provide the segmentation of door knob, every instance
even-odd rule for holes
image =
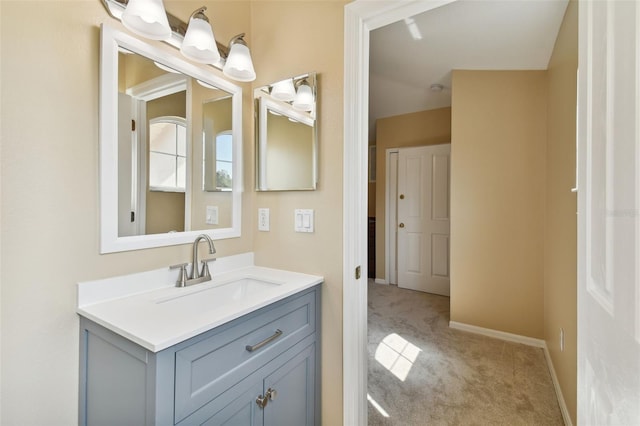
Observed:
[[[404,194],[400,194],[399,198],[402,199],[406,198],[405,197]]]
[[[404,223],[400,223],[399,226],[400,228],[404,228],[405,227]]]

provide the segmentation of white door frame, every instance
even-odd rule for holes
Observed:
[[[391,212],[397,208],[397,176],[393,180],[392,171],[392,154],[396,154],[396,168],[397,166],[397,155],[399,152],[399,148],[386,149],[385,205],[385,241],[384,245],[385,249],[385,284],[397,284],[397,276],[392,278],[392,272],[397,269],[397,259],[396,255],[397,247],[397,239],[393,238],[397,229],[397,209],[395,215]],[[394,191],[394,184],[396,187]]]
[[[343,423],[348,426],[367,425],[367,278],[356,278],[356,267],[366,271],[367,259],[367,204],[368,178],[367,174],[368,136],[369,45],[370,31],[429,10],[451,3],[456,0],[429,0],[377,1],[357,0],[345,6],[344,25],[344,129],[343,142],[344,148],[343,169]]]

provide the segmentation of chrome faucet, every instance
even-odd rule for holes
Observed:
[[[211,280],[211,276],[209,270],[207,262],[215,260],[215,258],[213,258],[202,260],[202,268],[200,272],[198,269],[199,264],[198,259],[198,245],[201,240],[206,240],[209,246],[209,254],[215,254],[216,252],[213,241],[207,234],[200,234],[195,240],[193,244],[193,251],[191,275],[187,276],[187,269],[188,263],[186,263],[170,266],[171,269],[179,268],[180,270],[178,279],[176,283],[176,287],[183,287],[204,282]]]
[[[191,275],[190,279],[197,279],[201,277],[201,275],[198,271],[198,245],[201,240],[206,240],[209,246],[209,254],[215,254],[216,252],[213,241],[208,235],[204,234],[200,234],[195,240],[193,244],[192,269]],[[211,279],[206,261],[203,261],[202,275],[207,274],[209,280]]]

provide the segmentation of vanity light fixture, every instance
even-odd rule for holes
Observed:
[[[286,102],[290,102],[294,100],[296,96],[296,91],[294,86],[293,79],[290,78],[285,80],[280,81],[273,84],[271,90],[271,96],[276,99],[282,101]]]
[[[126,28],[139,35],[150,39],[161,40],[181,50],[184,56],[196,62],[210,64],[219,69],[228,77],[236,81],[247,82],[255,80],[256,76],[249,49],[244,38],[244,32],[232,38],[228,47],[216,41],[207,17],[202,13],[206,10],[204,6],[198,9],[191,15],[189,25],[173,15],[165,12],[162,0],[100,0],[111,16],[121,21]],[[191,42],[191,30],[199,36],[194,36],[197,41]],[[202,39],[203,34],[210,34],[211,38],[205,35]]]
[[[180,48],[181,53],[187,58],[200,63],[213,64],[217,63],[220,59],[220,54],[217,47],[213,31],[208,19],[204,13],[207,8],[203,6],[192,13],[187,30]]]
[[[255,80],[256,76],[249,49],[244,39],[245,34],[243,33],[232,38],[229,43],[229,53],[223,68],[223,74],[235,80],[243,82],[249,82]]]
[[[122,22],[125,27],[131,31],[144,37],[155,40],[168,40],[171,36],[171,29],[169,25],[166,12],[164,8],[162,0],[129,0],[122,15]]]
[[[314,96],[311,88],[307,80],[303,78],[298,84],[296,96],[292,104],[294,108],[303,111],[311,111],[313,107],[314,103]]]

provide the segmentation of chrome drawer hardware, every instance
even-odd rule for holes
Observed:
[[[261,395],[256,398],[256,402],[259,407],[264,409],[267,405],[269,400],[275,400],[277,396],[277,391],[274,389],[269,388],[265,394],[264,397]]]
[[[281,336],[284,333],[279,329],[277,329],[273,335],[262,341],[254,345],[248,345],[245,347],[247,351],[252,352],[259,349],[264,346]]]

